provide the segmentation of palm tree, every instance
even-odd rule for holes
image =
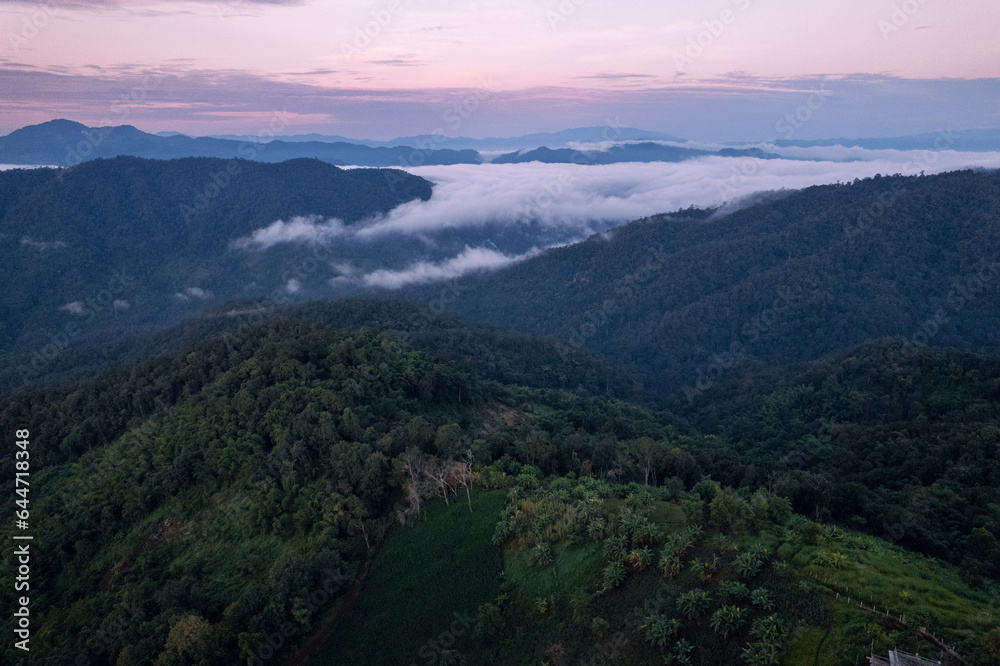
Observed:
[[[677,606],[681,613],[688,619],[693,619],[698,617],[704,613],[710,602],[708,595],[705,591],[696,589],[683,594],[679,595],[677,599]]]
[[[669,638],[673,637],[679,628],[679,621],[668,617],[662,614],[654,614],[646,619],[646,624],[642,626],[647,630],[646,639],[652,644],[661,647],[665,646]]]
[[[772,615],[765,618],[761,618],[755,621],[749,634],[758,640],[747,645],[743,652],[744,656],[751,665],[758,666],[777,666],[780,661],[786,630],[784,623],[777,616]]]
[[[717,632],[723,634],[723,638],[727,638],[729,633],[737,629],[742,625],[746,618],[746,610],[733,605],[724,605],[713,614],[711,620],[711,626]]]
[[[750,595],[750,592],[746,585],[737,581],[724,581],[720,584],[720,588],[726,598],[733,597],[740,598],[744,598]]]
[[[651,560],[651,553],[649,548],[645,547],[644,548],[634,549],[630,551],[627,557],[628,562],[637,570],[641,570],[648,566]]]
[[[671,655],[674,660],[681,664],[691,664],[690,654],[695,647],[684,639],[680,639],[674,644],[674,648]]]
[[[749,578],[755,575],[759,570],[763,562],[759,553],[752,551],[748,551],[737,556],[735,563],[735,567],[742,577]]]
[[[756,588],[751,594],[751,602],[765,611],[769,611],[773,606],[773,596],[769,591],[764,588]]]
[[[624,580],[627,572],[621,562],[613,561],[608,564],[604,570],[603,575],[605,589],[610,589],[619,586]]]
[[[627,543],[625,537],[618,535],[614,535],[605,540],[604,555],[609,560],[617,561],[624,558],[627,553]]]
[[[587,526],[588,537],[593,541],[599,541],[604,538],[605,532],[605,522],[603,518],[600,517],[596,517],[591,519]]]
[[[542,567],[546,566],[552,562],[553,558],[551,547],[548,543],[542,542],[535,546],[535,548],[531,551],[530,558],[535,564]]]
[[[675,555],[665,549],[661,555],[659,565],[662,570],[665,577],[672,578],[680,573],[682,566],[681,560]]]

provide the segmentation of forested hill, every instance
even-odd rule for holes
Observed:
[[[585,346],[628,368],[644,380],[648,391],[682,405],[753,357],[775,363],[802,362],[876,338],[898,334],[922,343],[966,349],[1000,349],[1000,173],[964,171],[917,177],[880,177],[759,197],[734,212],[690,209],[640,220],[576,245],[559,248],[494,274],[461,279],[452,310],[472,319],[554,337],[572,346]],[[427,290],[413,289],[409,295],[420,300],[434,298]]]
[[[67,170],[15,170],[0,173],[0,253],[5,258],[4,275],[10,276],[0,297],[0,352],[40,350],[55,339],[65,342],[114,324],[116,316],[133,323],[177,321],[207,302],[269,294],[275,285],[284,285],[283,273],[302,264],[279,251],[265,257],[233,250],[230,243],[278,220],[300,215],[317,215],[352,222],[389,210],[408,200],[430,198],[431,183],[397,170],[343,170],[317,160],[299,159],[278,164],[202,158],[161,161],[121,157],[108,160],[95,160]]]
[[[797,511],[860,529],[915,550],[960,563],[969,574],[1000,578],[1000,362],[999,358],[914,345],[898,337],[844,350],[800,368],[769,369],[751,366],[719,383],[695,399],[691,418],[699,431],[719,436],[745,461],[746,467],[726,482],[749,486],[767,483],[768,474],[781,494],[791,499]]]
[[[552,348],[530,349],[526,340],[476,338],[453,354],[418,351],[392,334],[346,329],[350,321],[373,320],[398,327],[404,311],[389,303],[373,312],[351,302],[342,309],[307,310],[218,331],[181,349],[58,389],[13,394],[0,398],[0,430],[30,430],[31,519],[39,549],[31,551],[33,648],[25,664],[158,664],[241,664],[286,622],[297,643],[320,626],[364,560],[392,530],[420,530],[432,508],[471,480],[472,520],[497,524],[481,498],[538,499],[513,526],[533,540],[574,536],[581,560],[559,564],[566,576],[628,640],[616,650],[643,653],[646,601],[667,613],[679,591],[663,597],[652,575],[670,577],[671,532],[683,523],[696,531],[710,514],[713,540],[699,547],[694,569],[725,547],[717,562],[729,562],[751,537],[777,538],[769,557],[785,561],[787,586],[765,572],[760,581],[786,616],[808,590],[809,621],[850,635],[832,663],[847,666],[871,638],[833,611],[832,585],[858,586],[856,569],[885,556],[885,544],[798,519],[790,524],[789,507],[960,563],[962,572],[894,554],[890,570],[919,586],[920,626],[948,629],[947,639],[971,650],[995,627],[983,576],[998,576],[997,475],[1000,370],[995,360],[897,343],[876,344],[797,372],[754,377],[755,400],[719,383],[698,402],[697,421],[713,435],[690,433],[668,415],[585,392],[521,388],[489,379],[497,368],[526,374],[545,365]],[[516,550],[505,550],[504,567],[528,589],[526,595],[500,582],[500,544],[515,533],[502,532],[459,569],[447,569],[448,580],[487,591],[510,625],[527,627],[506,649],[517,655],[526,643],[544,648],[563,635],[527,622],[541,612],[570,613],[569,592],[539,593],[542,577],[525,570],[538,564]],[[628,553],[615,519],[590,512],[654,500],[661,523]],[[4,512],[14,513],[15,448],[0,457]],[[409,583],[380,579],[395,591],[361,623],[400,607],[398,596]],[[978,586],[982,615],[969,616],[944,605],[973,596],[967,585]],[[618,581],[597,582],[603,556],[617,563]],[[636,593],[621,597],[608,590],[635,575]],[[413,322],[409,333],[430,345],[433,329]],[[430,567],[423,553],[412,549],[394,556]],[[551,481],[558,503],[533,495]],[[491,353],[490,364],[469,363],[463,356]],[[592,644],[576,627],[573,650]],[[854,559],[821,564],[831,551]],[[530,663],[521,655],[490,663]],[[578,503],[573,488],[594,491]],[[554,540],[549,557],[567,552]],[[908,631],[883,640],[913,640]],[[898,594],[891,606],[911,608]],[[732,542],[714,536],[720,524]],[[349,639],[335,633],[331,649]],[[0,565],[14,567],[9,549]],[[287,657],[290,640],[274,650]],[[822,549],[799,556],[804,544]],[[886,618],[885,631],[902,627]],[[0,531],[9,539],[11,520]]]
[[[292,617],[299,637],[318,625],[320,614],[305,603],[316,588],[339,596],[363,554],[395,520],[405,461],[429,470],[460,464],[470,450],[477,464],[498,461],[493,474],[519,474],[526,463],[538,474],[580,470],[581,458],[602,447],[608,451],[599,465],[611,464],[615,449],[639,437],[655,437],[663,447],[682,441],[670,426],[642,408],[565,392],[536,392],[487,381],[475,368],[412,350],[392,337],[365,330],[351,335],[314,322],[283,319],[250,324],[235,335],[216,334],[177,352],[90,379],[61,390],[13,395],[0,402],[0,429],[27,428],[31,433],[31,515],[43,548],[32,556],[32,615],[38,640],[24,664],[70,664],[81,654],[92,663],[229,664],[240,662],[276,627]],[[5,511],[13,511],[14,453],[0,456]],[[7,644],[3,653],[12,660],[14,648]],[[1,564],[11,566],[9,549]]]
[[[481,324],[472,324],[453,315],[401,300],[347,299],[281,306],[261,297],[212,306],[174,326],[123,329],[113,340],[100,333],[81,335],[70,351],[47,362],[44,376],[28,386],[49,388],[71,386],[81,378],[102,373],[113,368],[168,354],[217,336],[231,342],[246,336],[253,327],[286,320],[319,324],[351,334],[365,328],[387,333],[436,359],[455,363],[479,376],[504,383],[541,388],[556,388],[622,397],[643,397],[630,377],[584,349],[575,350],[554,342]],[[26,386],[21,384],[16,368],[0,368],[0,395]]]

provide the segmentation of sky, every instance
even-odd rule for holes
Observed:
[[[94,125],[132,124],[146,131],[179,131],[191,134],[256,134],[278,125],[279,135],[315,132],[381,140],[436,132],[451,136],[507,136],[593,125],[639,127],[703,141],[758,141],[773,138],[847,138],[1000,127],[1000,2],[993,0],[638,0],[630,2],[597,0],[314,0],[259,2],[245,0],[163,1],[74,0],[0,1],[0,133],[59,117]]]

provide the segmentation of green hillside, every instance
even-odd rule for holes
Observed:
[[[32,559],[33,650],[26,658],[9,647],[3,658],[29,664],[65,664],[80,658],[95,664],[229,664],[250,659],[290,659],[299,645],[320,647],[320,663],[407,663],[431,657],[453,663],[660,663],[666,653],[698,663],[770,663],[759,655],[819,654],[822,664],[850,664],[870,641],[926,649],[914,626],[925,626],[972,663],[990,664],[996,630],[996,487],[988,484],[995,460],[997,362],[985,357],[878,344],[797,372],[761,374],[751,395],[723,390],[696,413],[698,429],[645,407],[577,391],[529,388],[495,380],[505,372],[540,387],[550,371],[528,361],[545,350],[498,344],[494,363],[474,363],[411,347],[392,334],[348,327],[361,303],[339,315],[321,307],[218,331],[167,355],[58,388],[6,395],[0,403],[0,427],[30,430],[31,524],[38,540]],[[795,437],[836,417],[860,448],[899,429],[910,432],[909,457],[889,456],[876,463],[900,482],[861,492],[864,469],[845,466],[850,457],[817,451],[813,472],[795,468]],[[14,451],[0,457],[6,511],[14,512]],[[451,334],[420,328],[431,340],[476,340],[455,322]],[[881,618],[839,602],[837,593],[883,609]],[[965,476],[935,478],[917,470],[958,467]],[[912,497],[927,497],[919,520],[882,523],[916,512]],[[786,382],[817,384],[788,403]],[[928,392],[920,407],[898,412],[915,390]],[[954,566],[903,550],[901,544],[950,559]],[[845,402],[863,386],[867,392],[853,413]],[[376,627],[397,627],[386,640],[370,641]],[[682,597],[695,590],[695,600],[689,618]],[[791,409],[768,421],[779,399]],[[1,564],[9,571],[15,555],[8,549]],[[957,546],[937,553],[938,538]]]
[[[0,351],[7,359],[24,352],[27,364],[21,383],[45,375],[50,358],[66,355],[79,339],[156,322],[176,323],[208,303],[254,296],[288,297],[274,289],[285,286],[289,269],[298,275],[304,260],[317,261],[311,252],[306,255],[277,251],[266,256],[232,250],[231,243],[275,222],[302,215],[341,219],[347,224],[387,211],[406,201],[430,198],[432,185],[423,179],[398,171],[367,169],[344,170],[317,160],[300,159],[272,165],[237,159],[191,158],[165,161],[122,157],[88,162],[69,170],[41,169],[0,171],[0,252],[5,258],[5,275],[13,276],[0,296]],[[57,354],[45,350],[55,343]]]
[[[558,248],[493,274],[466,277],[458,281],[452,310],[470,319],[554,338],[569,347],[591,349],[643,381],[646,392],[679,409],[753,360],[779,364],[803,362],[874,339],[900,334],[919,343],[970,350],[1000,349],[997,287],[1000,275],[1000,173],[965,171],[928,176],[887,176],[753,197],[730,211],[688,209],[640,220],[574,245]],[[427,302],[437,296],[427,289],[413,288],[409,295]]]

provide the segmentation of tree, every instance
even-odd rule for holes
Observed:
[[[692,492],[684,495],[682,499],[681,508],[685,516],[686,523],[689,527],[701,526],[704,522],[704,513],[705,503],[696,493]]]
[[[471,497],[471,486],[474,475],[472,452],[470,448],[465,454],[461,460],[456,460],[449,461],[448,473],[457,485],[462,486],[467,491],[467,497],[470,513],[472,512]]]
[[[765,611],[770,611],[773,607],[774,598],[771,592],[764,588],[757,588],[750,594],[751,603]]]
[[[197,615],[189,614],[180,617],[173,622],[163,650],[156,662],[157,666],[178,666],[191,663],[196,664],[210,656],[211,650],[210,640],[212,629],[208,621]]]
[[[676,602],[678,609],[685,618],[689,619],[693,619],[702,615],[708,607],[710,603],[710,599],[707,593],[699,589],[691,590],[678,596]]]
[[[738,555],[734,563],[737,570],[743,578],[750,578],[756,575],[763,563],[763,557],[756,551],[748,551]]]
[[[644,548],[633,549],[628,553],[627,560],[635,569],[640,570],[644,569],[649,565],[652,556],[649,548],[643,547]]]
[[[670,654],[671,658],[681,664],[691,664],[690,654],[694,650],[694,646],[684,639],[679,639],[674,645],[673,649]]]
[[[438,456],[442,459],[446,459],[451,458],[457,454],[461,443],[462,435],[462,429],[455,423],[439,426],[436,432],[434,440],[434,445]]]
[[[627,541],[625,537],[621,535],[615,535],[606,539],[603,551],[604,557],[610,560],[617,561],[625,558],[627,554]]]
[[[497,606],[491,603],[486,603],[479,606],[477,612],[477,619],[474,629],[473,636],[478,639],[493,637],[503,628],[503,620],[501,612]]]
[[[401,456],[402,468],[406,482],[407,496],[413,511],[419,514],[421,508],[424,491],[426,487],[427,470],[429,459],[418,449],[412,446]]]
[[[603,573],[604,589],[610,589],[619,586],[624,580],[626,575],[626,571],[624,566],[621,562],[613,561],[606,566]]]
[[[743,523],[748,512],[747,504],[737,493],[734,489],[728,487],[720,490],[711,501],[710,508],[711,522],[721,529],[730,532],[735,532]]]
[[[656,485],[656,467],[663,458],[665,448],[664,444],[649,437],[642,437],[631,443],[630,447],[631,451],[643,473],[643,483],[648,486],[652,475],[653,484]]]
[[[466,658],[459,651],[448,649],[441,651],[438,663],[442,666],[466,666],[467,662]]]
[[[737,581],[724,581],[720,583],[720,588],[725,598],[745,598],[749,596],[750,592],[746,585]]]
[[[552,562],[553,558],[551,546],[547,542],[543,542],[536,545],[532,550],[530,554],[531,561],[538,566],[542,567],[546,566]]]
[[[646,640],[652,644],[661,647],[665,646],[670,639],[675,637],[680,628],[680,622],[675,618],[670,618],[663,614],[654,614],[646,619],[644,627],[646,630]]]
[[[723,638],[727,638],[729,633],[733,632],[741,626],[746,619],[747,610],[733,605],[724,605],[713,614],[711,620],[711,627],[718,633],[723,633]]]
[[[450,484],[450,480],[447,461],[439,462],[432,458],[425,469],[426,475],[433,483],[436,490],[448,505],[449,503],[448,496],[454,489]]]
[[[772,615],[757,620],[753,623],[750,633],[754,640],[744,648],[743,654],[749,663],[755,666],[775,666],[779,665],[785,636],[787,631],[783,621]]]

